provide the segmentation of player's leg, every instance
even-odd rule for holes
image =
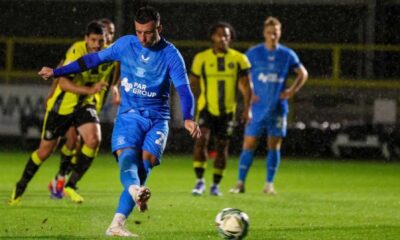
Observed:
[[[133,148],[122,148],[124,149],[119,149],[115,152],[119,166],[120,170],[120,180],[122,185],[124,189],[120,196],[118,206],[116,212],[112,221],[110,225],[106,231],[106,235],[113,236],[136,236],[132,233],[125,228],[125,224],[126,220],[131,213],[133,209],[136,204],[133,197],[137,195],[137,190],[140,186],[140,180],[138,172],[138,167],[140,160],[140,153],[137,149]]]
[[[81,136],[80,136],[77,131],[77,137],[76,139],[74,153],[72,157],[70,162],[69,167],[66,172],[66,175],[70,175],[73,169],[75,169],[77,165],[77,158],[81,151],[83,145]]]
[[[193,152],[193,167],[196,178],[196,183],[192,191],[192,195],[197,196],[202,195],[205,191],[206,185],[205,187],[205,183],[204,174],[207,166],[208,150],[208,145],[211,135],[210,122],[212,122],[211,116],[207,110],[203,110],[198,113],[198,121],[201,132],[201,137],[195,140]]]
[[[75,126],[71,126],[68,130],[65,136],[66,140],[64,144],[61,149],[60,153],[61,157],[59,169],[54,179],[52,179],[48,185],[48,190],[49,188],[51,198],[58,199],[62,198],[66,175],[71,167],[71,160],[75,153],[74,151],[75,147],[78,137]]]
[[[71,163],[72,159],[75,154],[75,150],[79,137],[76,127],[72,126],[73,127],[70,127],[66,134],[66,140],[64,144],[61,149],[61,158],[58,176],[65,177],[68,173],[68,172],[71,167]]]
[[[254,156],[254,150],[256,150],[258,137],[265,131],[266,131],[265,126],[266,123],[263,121],[254,119],[246,125],[245,129],[243,146],[239,161],[238,174],[238,179],[236,187],[233,188],[229,191],[232,193],[243,193],[245,190],[245,183],[247,176],[249,170],[253,162]]]
[[[105,233],[106,235],[111,236],[133,237],[138,237],[138,235],[131,232],[125,228],[125,224],[127,219],[127,217],[132,211],[135,204],[132,198],[132,197],[128,191],[124,190],[120,195],[118,207],[111,223],[107,229]]]
[[[210,189],[210,194],[214,196],[221,196],[222,194],[219,190],[219,185],[223,177],[223,174],[227,164],[228,152],[229,143],[230,139],[222,139],[219,137],[217,137],[216,142],[216,156],[214,162],[214,166],[213,181],[212,185]]]
[[[100,144],[101,140],[101,129],[96,111],[93,106],[86,106],[76,111],[74,120],[77,125],[77,129],[79,134],[82,138],[83,142],[82,148],[77,158],[77,165],[73,170],[69,179],[65,186],[64,191],[65,194],[70,197],[73,202],[80,203],[84,201],[83,197],[79,195],[76,191],[78,182],[88,170],[97,154],[98,148]]]
[[[200,127],[201,133],[202,133],[200,138],[196,139],[195,142],[193,154],[193,165],[194,171],[196,178],[196,184],[194,188],[192,190],[192,194],[196,196],[202,195],[204,193],[205,189],[205,182],[204,175],[206,168],[207,164],[208,152],[207,147],[209,140],[211,132],[209,128],[204,127]]]
[[[139,193],[138,198],[136,202],[140,211],[147,210],[147,202],[150,197],[150,191],[145,185],[148,178],[153,167],[160,164],[161,158],[166,146],[168,135],[169,130],[168,121],[164,120],[152,120],[152,125],[148,132],[147,130],[143,144],[143,149],[141,167],[139,167],[139,173],[140,181],[142,188]]]
[[[210,194],[214,196],[220,196],[222,195],[219,190],[219,185],[223,177],[224,172],[227,164],[229,143],[234,131],[236,124],[233,114],[228,114],[218,117],[214,117],[211,127],[216,136],[216,156],[214,162],[213,184],[210,189]]]
[[[16,185],[15,189],[13,191],[9,204],[12,205],[17,205],[20,203],[21,197],[25,190],[28,184],[35,174],[39,168],[42,162],[46,160],[53,152],[58,142],[59,137],[64,135],[68,128],[71,122],[71,116],[68,115],[66,116],[59,115],[52,112],[46,112],[42,130],[41,142],[40,143],[39,148],[32,153],[23,171],[22,176]]]
[[[267,144],[268,152],[266,158],[266,164],[267,172],[266,181],[264,189],[264,192],[268,194],[276,194],[274,186],[274,182],[277,171],[280,164],[281,158],[281,153],[280,151],[283,139],[286,135],[287,128],[286,115],[282,116],[272,116],[268,122],[268,133]]]
[[[40,166],[51,154],[54,150],[57,145],[57,139],[53,140],[46,140],[42,139],[40,143],[39,148],[32,153],[26,164],[21,177],[17,183],[13,191],[11,198],[9,202],[10,205],[19,205],[22,196],[25,191],[28,184],[31,180],[38,170]]]
[[[257,137],[255,136],[245,136],[244,139],[242,151],[240,155],[239,161],[238,174],[238,179],[237,184],[234,188],[230,189],[231,194],[232,193],[244,193],[245,191],[245,183],[247,176],[249,170],[253,162],[254,156],[254,151],[257,145]]]
[[[116,154],[120,169],[120,181],[124,188],[123,192],[121,194],[116,212],[112,221],[106,232],[107,235],[126,236],[130,236],[131,233],[125,229],[124,225],[127,218],[128,218],[136,204],[135,199],[136,201],[140,195],[139,201],[141,201],[141,198],[149,193],[146,188],[141,188],[141,181],[146,181],[141,179],[140,174],[140,167],[143,162],[141,158],[142,150],[141,152],[146,133],[151,126],[150,122],[137,114],[128,112],[118,116],[114,125],[112,137],[112,151]],[[140,194],[138,190],[141,189]],[[143,193],[147,193],[146,194],[142,196]]]
[[[81,135],[84,143],[82,147],[81,151],[77,157],[77,162],[76,166],[73,170],[69,179],[65,186],[64,193],[71,198],[72,201],[79,203],[83,202],[84,200],[76,191],[78,182],[84,175],[87,171],[91,165],[97,153],[98,146],[100,145],[101,137],[101,133],[100,124],[96,123],[87,123],[78,127],[79,134]]]

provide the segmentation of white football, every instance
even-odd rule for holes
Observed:
[[[243,239],[247,234],[249,226],[249,218],[247,214],[242,211],[238,209],[230,208],[226,208],[218,213],[215,220],[217,227],[218,232],[220,236],[224,239]]]

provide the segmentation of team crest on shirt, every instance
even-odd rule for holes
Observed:
[[[232,69],[236,66],[235,65],[233,62],[230,62],[228,65],[229,68]]]
[[[271,61],[275,61],[275,56],[268,56],[268,60]]]
[[[119,136],[117,139],[117,145],[121,145],[125,144],[126,140],[125,142],[125,137],[123,136]]]
[[[144,77],[146,70],[143,68],[138,67],[137,66],[135,75],[138,77]]]
[[[275,68],[275,64],[271,63],[269,63],[268,66],[268,68],[270,71],[274,69]]]

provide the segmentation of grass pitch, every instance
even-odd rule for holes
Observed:
[[[283,158],[276,180],[277,196],[267,196],[262,193],[265,176],[265,161],[261,158],[256,159],[249,174],[245,194],[232,195],[227,192],[236,183],[237,167],[237,158],[233,157],[229,160],[228,169],[221,185],[224,197],[213,197],[207,194],[201,197],[193,197],[190,192],[195,182],[192,166],[191,156],[186,155],[178,156],[166,154],[161,165],[152,170],[148,185],[152,191],[148,213],[138,213],[136,208],[128,221],[128,229],[140,235],[141,239],[219,239],[214,223],[215,216],[222,208],[229,207],[240,208],[250,216],[250,229],[248,239],[400,239],[400,164],[396,163],[386,164],[379,162],[348,161],[344,162],[321,160],[293,159]],[[58,166],[59,158],[57,154],[50,158],[41,168],[29,185],[20,207],[11,207],[6,204],[12,189],[19,177],[30,153],[20,153],[0,152],[0,239],[105,239],[104,233],[112,218],[122,189],[119,182],[118,167],[111,155],[103,153],[95,161],[92,167],[79,184],[80,192],[86,200],[82,205],[74,204],[67,199],[53,200],[48,197],[47,184],[54,175]],[[210,166],[205,176],[207,183],[211,183],[212,169]]]

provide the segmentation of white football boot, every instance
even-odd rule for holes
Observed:
[[[272,195],[276,195],[277,193],[274,188],[274,184],[272,183],[266,183],[263,191],[265,194]]]
[[[107,229],[105,233],[107,236],[126,237],[139,237],[138,235],[131,232],[125,228],[126,217],[122,214],[118,213],[116,213],[111,224],[110,225]]]

